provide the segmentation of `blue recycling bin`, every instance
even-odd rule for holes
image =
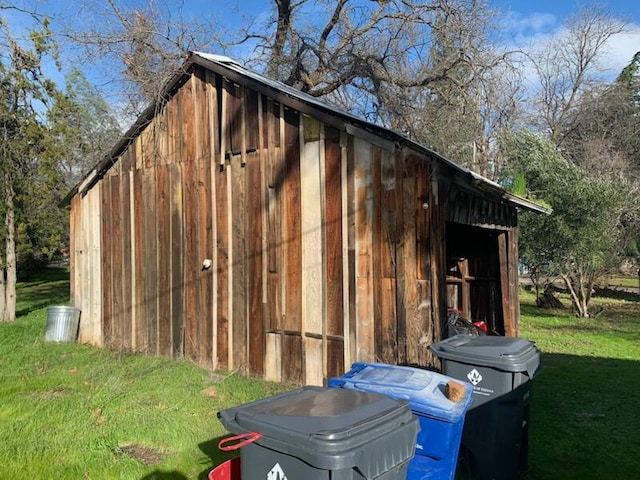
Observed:
[[[414,415],[418,418],[420,429],[417,437],[415,456],[409,463],[407,473],[407,480],[450,480],[454,478],[466,412],[471,404],[473,388],[470,384],[454,380],[466,386],[463,398],[456,403],[445,396],[446,384],[453,378],[439,373],[418,368],[377,363],[356,363],[352,364],[351,370],[341,377],[331,378],[328,382],[328,387],[358,390],[383,394],[396,399],[407,400]]]

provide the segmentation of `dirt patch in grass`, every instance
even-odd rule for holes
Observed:
[[[155,448],[133,443],[134,444],[126,444],[119,447],[117,453],[129,456],[146,466],[154,466],[163,462],[165,458],[169,455],[165,452]]]

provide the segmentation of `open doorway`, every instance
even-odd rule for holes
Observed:
[[[504,335],[505,331],[502,306],[501,282],[498,238],[500,231],[448,222],[446,230],[447,304],[448,309],[454,309],[458,311],[460,316],[473,322],[484,321],[489,331]]]

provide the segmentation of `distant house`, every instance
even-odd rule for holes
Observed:
[[[321,384],[325,378],[342,374],[353,360],[393,363],[428,365],[435,361],[425,347],[444,337],[447,308],[458,308],[464,317],[486,321],[494,331],[516,336],[519,324],[517,222],[519,209],[543,211],[538,205],[505,192],[503,188],[397,133],[366,122],[311,96],[249,71],[226,57],[193,52],[167,88],[165,100],[149,107],[104,160],[70,193],[72,302],[81,309],[80,341],[150,354],[188,358],[210,368],[219,367],[279,381]]]

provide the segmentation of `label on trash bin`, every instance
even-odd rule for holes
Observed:
[[[467,375],[467,379],[475,386],[479,384],[482,380],[483,378],[479,371],[478,370],[474,368],[474,369],[470,371]]]
[[[494,390],[478,386],[482,382],[483,378],[481,374],[478,370],[474,368],[467,374],[467,378],[474,387],[474,394],[486,396],[491,396],[494,392]]]
[[[287,478],[282,468],[279,463],[276,463],[267,474],[266,476],[266,480],[287,480]]]

